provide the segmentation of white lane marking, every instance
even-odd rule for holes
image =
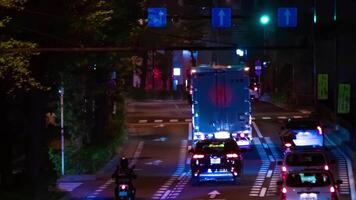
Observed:
[[[269,158],[270,162],[275,162],[275,160],[273,156],[271,155],[269,155]]]
[[[193,138],[192,137],[192,123],[189,123],[188,128],[188,139],[190,142]]]
[[[258,136],[258,137],[263,138],[263,136],[256,124],[255,122],[252,122],[252,124]]]
[[[298,116],[300,115],[296,116],[293,116],[293,118],[298,119],[303,118],[303,116]]]
[[[262,119],[267,120],[267,119],[271,119],[271,117],[267,116],[263,117],[262,118]]]
[[[185,119],[185,122],[191,122],[193,120],[191,119]]]
[[[272,176],[273,170],[268,170],[268,172],[266,176],[268,178],[270,178]]]
[[[186,157],[188,140],[182,140],[180,148],[178,165],[177,166],[176,171],[172,174],[170,179],[165,182],[160,188],[159,190],[155,192],[151,199],[173,199],[180,194],[180,193],[182,189],[188,181],[184,180],[189,178],[190,176],[185,173],[184,173],[186,162]],[[167,189],[173,186],[171,185],[178,180],[178,184],[173,188],[169,190]],[[164,194],[159,191],[163,191],[161,190],[166,191]]]
[[[178,119],[170,119],[169,122],[178,122]]]
[[[63,183],[59,183],[57,186],[58,189],[63,191],[70,192],[74,190],[81,185],[83,184],[79,182],[61,182]]]
[[[285,116],[279,116],[276,118],[281,119],[287,119],[287,117]]]
[[[133,158],[130,163],[131,166],[135,165],[137,162],[138,158],[140,155],[142,151],[144,142],[142,141],[140,141],[138,145],[134,154]]]
[[[349,188],[351,192],[351,198],[352,200],[356,200],[356,194],[355,183],[352,165],[352,163],[349,157],[344,154],[337,146],[337,145],[326,136],[325,135],[326,141],[327,139],[329,143],[335,147],[337,148],[335,148],[346,160],[347,164],[347,168],[349,179]]]
[[[306,114],[311,114],[312,112],[308,110],[300,110],[301,113]]]
[[[162,123],[164,121],[161,119],[157,119],[153,121],[156,123]]]
[[[282,156],[280,152],[277,148],[276,145],[275,145],[270,137],[266,137],[264,138],[268,146],[271,151],[274,158],[278,160],[281,160],[282,158]]]
[[[267,189],[268,188],[264,187],[261,189],[260,195],[259,193],[259,197],[264,197],[266,193]]]
[[[168,195],[170,194],[171,190],[167,190],[160,199],[167,199]]]
[[[262,144],[265,149],[268,149],[268,147],[266,143],[264,143]]]
[[[138,123],[147,123],[149,121],[147,120],[139,120]]]
[[[267,172],[270,164],[270,162],[268,159],[267,153],[266,152],[262,145],[260,140],[259,137],[255,137],[254,139],[253,137],[253,142],[256,147],[258,153],[262,161],[262,165],[261,165],[259,170],[258,175],[250,191],[249,196],[258,196],[258,195],[260,192],[266,177]],[[256,125],[253,127],[257,127]]]

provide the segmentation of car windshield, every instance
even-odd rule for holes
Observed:
[[[329,174],[328,173],[320,172],[301,172],[299,173],[292,173],[288,174],[286,181],[286,185],[289,187],[320,187],[329,186],[331,183],[331,178]]]
[[[291,120],[293,121],[289,121],[286,126],[287,129],[298,130],[309,130],[316,129],[318,125],[316,121],[311,121],[305,120],[295,121]]]
[[[323,155],[320,153],[290,153],[292,154],[288,154],[286,158],[286,164],[290,166],[318,166],[323,165],[325,164],[325,160]]]
[[[238,151],[238,147],[235,141],[219,141],[214,140],[210,141],[203,141],[198,143],[196,147],[196,152],[204,154],[223,153],[236,152]]]

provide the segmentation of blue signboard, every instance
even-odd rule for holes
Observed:
[[[167,9],[165,8],[148,8],[148,27],[157,27],[157,28],[161,27],[165,27],[167,23]]]
[[[217,28],[226,28],[231,27],[231,8],[212,8],[212,20],[211,18],[212,23],[212,27]]]
[[[262,62],[261,60],[256,60],[255,63],[255,72],[256,76],[261,76],[261,72],[262,66],[261,68]]]
[[[295,7],[281,7],[283,8],[278,8],[278,26],[281,27],[296,27],[297,25],[297,19],[298,17],[297,12],[297,8]]]

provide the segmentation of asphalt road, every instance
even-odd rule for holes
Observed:
[[[297,118],[307,115],[306,112],[286,110],[267,103],[260,102],[253,105],[254,120],[253,125],[254,148],[243,154],[244,162],[244,169],[238,185],[226,182],[211,182],[202,184],[198,186],[192,186],[190,182],[188,145],[190,145],[189,128],[190,106],[184,102],[162,102],[158,101],[147,103],[130,103],[127,108],[127,119],[130,135],[120,154],[130,158],[131,164],[135,165],[138,178],[134,183],[137,189],[137,199],[170,199],[203,200],[214,199],[227,200],[238,199],[242,200],[263,199],[278,199],[279,191],[276,183],[279,179],[279,168],[276,164],[277,160],[281,159],[280,142],[277,134],[284,119],[291,117]],[[91,180],[84,181],[71,192],[72,199],[113,199],[113,192],[114,184],[110,177],[117,160],[113,160],[104,171],[98,174]],[[335,172],[338,176],[348,171],[344,163],[345,159],[334,148],[329,155],[337,160]],[[343,199],[350,199],[350,191],[347,184],[343,185]]]

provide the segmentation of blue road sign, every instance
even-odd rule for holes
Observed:
[[[165,8],[148,8],[148,27],[154,27],[158,28],[161,27],[165,27],[167,23],[167,9]]]
[[[212,8],[212,20],[211,18],[212,23],[212,27],[217,28],[226,28],[231,27],[231,8]]]
[[[297,19],[298,17],[297,12],[297,8],[295,7],[281,7],[283,8],[278,8],[278,26],[281,27],[296,27],[297,25]]]

